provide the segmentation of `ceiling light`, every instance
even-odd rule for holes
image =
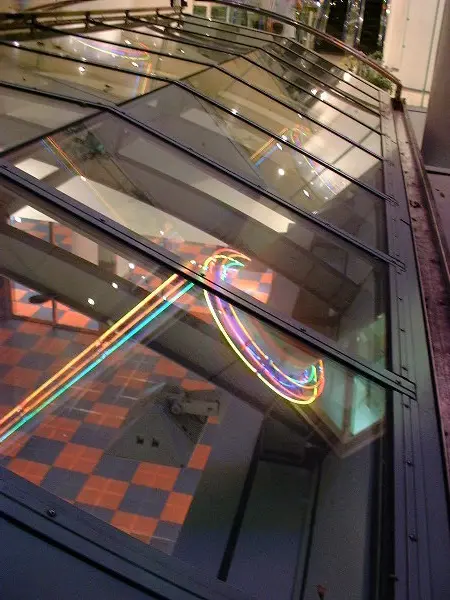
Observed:
[[[88,303],[91,305],[95,305],[95,302],[92,298],[88,298]]]
[[[281,144],[282,143],[277,142],[277,143],[276,145],[279,150],[282,150],[283,148]]]
[[[303,192],[305,196],[309,198],[310,196],[309,192],[308,191],[304,189]]]
[[[133,61],[131,64],[133,64],[131,65],[137,68],[139,66],[138,63],[137,63]]]
[[[127,45],[131,45],[131,41],[127,39],[126,38],[125,42]]]
[[[184,54],[186,52],[182,49],[180,49],[180,52]]]
[[[233,108],[231,112],[235,115],[238,114],[238,110],[234,108]]]
[[[313,215],[317,215],[318,213],[318,211],[316,210],[312,212]]]
[[[281,136],[284,141],[287,141],[288,139],[286,135],[283,135]]]
[[[85,67],[81,66],[79,67],[78,68],[79,72],[81,73],[85,72],[86,68],[85,70]]]
[[[311,89],[311,93],[314,95],[318,94],[317,93],[317,89],[316,88],[312,88],[314,89]]]
[[[81,60],[85,62],[88,60],[84,57],[81,57]]]
[[[159,231],[160,235],[164,235],[164,231],[162,230]]]
[[[194,265],[196,264],[196,261],[195,260],[191,260],[190,263]]]
[[[116,282],[112,282],[112,284],[111,284],[114,289],[118,289],[118,284]]]
[[[128,265],[131,270],[135,269],[135,264],[131,262],[129,263],[128,264]]]
[[[13,41],[13,45],[17,47],[21,46],[19,45],[21,44],[17,41]]]
[[[284,176],[285,174],[285,170],[281,168],[279,168],[278,171],[278,173],[280,176]]]
[[[352,77],[350,73],[346,72],[344,74],[344,81],[349,82],[350,82]]]
[[[323,199],[327,200],[330,198],[326,197]]]
[[[82,176],[80,177],[83,182],[86,182],[87,180],[85,176]]]
[[[327,96],[327,95],[326,91],[322,91],[324,92],[321,92],[320,97],[321,100],[326,100]]]

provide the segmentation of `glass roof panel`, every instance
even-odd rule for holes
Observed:
[[[213,68],[190,77],[184,82],[230,109],[235,110],[240,114],[285,140],[294,141],[295,144],[339,168],[353,177],[361,177],[361,164],[366,165],[367,171],[371,170],[373,174],[378,173],[378,177],[375,179],[382,188],[382,165],[381,161],[327,130],[310,121],[304,116],[301,120],[294,110],[289,109],[252,88]],[[369,130],[364,133],[369,144],[372,138],[375,142],[379,142],[379,135]]]
[[[321,66],[327,71],[340,76],[344,80],[351,73],[330,62],[318,54],[300,45],[297,41],[285,38],[277,38],[278,43],[283,45],[308,59],[309,61]],[[375,98],[379,96],[379,90],[373,86],[358,77],[352,77],[351,82],[354,86],[365,92]]]
[[[181,28],[175,28],[171,26],[172,20],[162,17],[159,18],[160,22],[165,22],[166,26],[164,28],[160,25],[154,26],[149,21],[149,28],[153,31],[157,32],[161,30],[165,36],[175,36],[184,42],[189,43],[201,44],[212,49],[219,50],[223,52],[231,52],[239,55],[250,51],[254,46],[244,45],[236,41],[212,36],[210,31],[203,33],[194,32],[189,29],[190,25],[188,23],[188,29]]]
[[[166,77],[179,79],[205,68],[204,66],[184,60],[159,55],[129,47],[123,48],[107,42],[85,39],[81,37],[66,34],[45,40],[21,42],[24,47],[35,49],[57,54],[63,57],[70,57],[104,65],[111,67],[132,70],[145,75],[158,75]]]
[[[58,93],[86,100],[119,102],[133,98],[165,85],[165,83],[154,79],[117,71],[83,63],[83,61],[68,61],[55,56],[50,56],[7,45],[0,45],[0,60],[1,76],[4,81],[30,86],[40,90]]]
[[[195,23],[201,26],[214,28],[225,31],[239,33],[254,38],[266,40],[268,42],[273,42],[273,35],[269,32],[257,29],[252,29],[245,26],[240,26],[239,24],[229,23],[218,23],[210,19],[206,19],[193,15],[187,14],[183,14],[182,19],[180,20]],[[256,15],[256,13],[250,13],[250,11],[245,11],[249,14]]]
[[[0,86],[0,152],[8,149],[70,123],[93,113],[93,109],[84,108],[75,104],[64,102],[6,88]]]
[[[256,319],[159,265],[124,252],[121,247],[51,217],[26,204],[29,229],[51,227],[67,240],[62,248],[3,222],[0,227],[1,247],[7,250],[0,255],[3,291],[19,289],[25,306],[36,307],[29,299],[27,285],[41,293],[64,299],[68,312],[82,304],[85,315],[101,323],[103,333],[38,323],[2,312],[2,333],[8,354],[3,365],[2,401],[5,406],[0,422],[0,451],[2,466],[143,542],[205,571],[189,548],[209,550],[211,521],[222,503],[238,505],[251,457],[255,457],[255,478],[227,582],[260,598],[253,577],[239,578],[242,567],[256,576],[263,560],[273,557],[248,549],[248,536],[252,537],[251,518],[270,518],[272,527],[263,541],[286,556],[286,537],[278,542],[273,530],[279,531],[287,510],[303,533],[311,537],[310,561],[322,560],[321,575],[336,567],[336,560],[323,562],[324,545],[316,540],[315,531],[331,539],[338,530],[362,560],[352,559],[352,568],[364,582],[371,580],[364,558],[378,515],[373,500],[385,483],[372,475],[383,471],[379,463],[386,416],[386,393],[382,388]],[[281,572],[274,573],[289,590],[306,565],[297,563],[302,536],[296,536]],[[357,498],[363,516],[356,531],[346,504],[339,501],[345,493]],[[315,497],[320,508],[336,501],[335,517],[324,519],[319,511],[312,520],[305,513]],[[230,255],[213,263],[218,280],[233,263]],[[255,500],[263,480],[269,501],[263,505]],[[295,463],[288,471],[275,456]],[[214,513],[205,509],[214,491]],[[317,485],[317,471],[327,474]],[[203,526],[191,529],[191,518]],[[20,363],[11,366],[11,355]]]
[[[224,281],[274,310],[311,327],[342,344],[347,349],[355,347],[366,358],[374,360],[384,356],[384,336],[374,338],[368,335],[360,342],[359,331],[374,323],[383,323],[385,306],[385,265],[293,213],[254,193],[227,177],[218,178],[216,171],[114,117],[108,116],[95,118],[73,129],[58,133],[9,157],[16,165],[26,171],[29,160],[52,169],[45,182],[153,243],[166,249],[175,260],[196,272],[206,265],[205,261],[211,252],[234,248],[242,258],[229,272]],[[344,193],[336,205],[329,203],[329,211],[337,210],[340,216],[370,235],[375,226],[373,214],[365,213],[361,204],[347,200]],[[229,140],[216,140],[212,135],[209,141],[224,153]],[[173,128],[190,127],[171,115]],[[196,127],[193,131],[201,142],[203,138]],[[150,106],[143,104],[140,108],[150,112]]]
[[[339,133],[343,134],[367,148],[381,155],[381,136],[365,126],[362,117],[371,115],[365,111],[360,111],[354,104],[343,102],[341,98],[328,91],[318,88],[312,88],[317,90],[315,95],[311,93],[311,87],[306,81],[304,86],[305,92],[292,85],[280,77],[273,75],[260,67],[250,62],[245,56],[222,64],[221,67],[230,73],[239,77],[249,83],[270,94],[276,98],[292,106],[293,110],[299,110],[316,119],[322,123],[329,126]],[[375,116],[374,122],[379,122],[379,119]]]
[[[270,70],[283,79],[305,89],[309,89],[312,94],[320,95],[325,91],[327,95],[327,100],[337,108],[347,112],[347,114],[356,116],[357,118],[373,128],[380,129],[380,116],[369,109],[365,111],[365,107],[340,94],[335,88],[325,84],[321,85],[317,80],[310,78],[307,74],[280,61],[264,52],[258,50],[251,53],[248,57],[262,67]]]
[[[369,94],[361,90],[329,71],[326,71],[318,65],[316,65],[307,58],[300,57],[294,52],[283,46],[276,44],[272,44],[264,49],[266,50],[303,71],[343,93],[350,98],[355,99],[379,111],[379,94],[376,92]],[[343,75],[352,82],[357,80],[347,73]]]
[[[201,153],[209,155],[252,180],[296,204],[303,194],[302,189],[307,188],[312,195],[316,195],[314,185],[319,186],[319,196],[324,204],[330,196],[328,192],[333,196],[348,188],[352,184],[346,179],[290,147],[283,147],[282,142],[248,124],[235,116],[239,112],[236,107],[231,114],[204,100],[193,96],[178,86],[176,90],[169,89],[167,94],[157,92],[148,103],[155,108],[151,111],[145,103],[130,106],[126,109],[140,119],[181,140]],[[354,162],[351,158],[354,146],[348,151],[336,156],[335,163],[343,169],[353,164],[352,173],[357,179],[382,190],[382,171],[378,161],[368,154],[364,153],[364,161]],[[314,131],[302,128],[300,121],[283,134],[294,145],[301,149],[306,148],[309,141],[314,139]],[[219,137],[226,138],[227,155],[221,155],[211,139],[223,147]],[[191,138],[191,128],[197,129],[198,137]],[[180,127],[179,131],[172,126],[171,117]]]
[[[268,40],[257,37],[248,37],[232,30],[225,30],[218,24],[208,21],[204,21],[200,24],[188,18],[179,19],[180,27],[180,31],[184,35],[192,36],[197,39],[207,37],[211,42],[218,43],[231,49],[233,45],[237,45],[241,51],[246,47],[262,47],[268,44]],[[166,22],[173,22],[173,19],[165,18]]]
[[[125,44],[135,48],[148,49],[152,49],[158,52],[168,53],[188,59],[209,62],[213,64],[222,62],[228,58],[232,59],[234,55],[197,45],[184,43],[176,39],[174,32],[170,39],[161,35],[145,26],[132,29],[109,28],[99,32],[89,32],[89,37],[96,38],[100,40],[115,43]]]
[[[226,30],[223,27],[211,22],[207,22],[200,24],[198,24],[188,19],[181,20],[182,26],[184,32],[203,36],[207,36],[213,39],[216,39],[252,47],[265,47],[268,43],[268,39],[261,39],[260,37],[243,35],[237,31],[232,29]]]

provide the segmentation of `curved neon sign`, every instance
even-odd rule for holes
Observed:
[[[273,360],[256,339],[257,332],[253,333],[249,331],[252,327],[244,323],[245,316],[230,304],[204,290],[205,299],[214,321],[230,346],[247,367],[268,387],[278,395],[292,403],[303,405],[311,404],[321,395],[325,384],[325,377],[323,361],[319,360],[312,364],[299,365],[299,361],[290,367],[281,366]],[[231,269],[240,269],[251,260],[247,256],[239,252],[226,248],[217,251],[205,261],[204,268],[215,282],[228,281]]]

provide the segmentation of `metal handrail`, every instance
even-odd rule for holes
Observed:
[[[63,16],[72,17],[91,15],[125,16],[130,13],[146,13],[150,14],[165,11],[174,13],[174,9],[169,6],[164,7],[152,7],[128,9],[101,9],[85,11],[87,10],[65,11],[40,11],[4,12],[0,12],[0,19],[18,19],[22,18],[28,20],[31,16],[48,17],[59,17]]]
[[[306,31],[326,41],[353,56],[364,63],[390,81],[396,86],[396,92],[395,96],[398,101],[401,97],[402,87],[401,81],[385,68],[375,61],[371,59],[361,51],[355,49],[344,42],[330,35],[311,26],[302,23],[274,12],[249,5],[242,2],[231,0],[206,0],[209,2],[216,4],[240,8],[248,11],[272,18],[275,20]]]

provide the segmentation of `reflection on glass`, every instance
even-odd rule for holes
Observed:
[[[132,30],[124,29],[111,29],[94,33],[89,33],[89,38],[96,38],[103,41],[124,44],[136,49],[151,49],[158,52],[161,52],[189,60],[200,60],[204,62],[218,63],[234,56],[232,55],[209,48],[205,48],[198,45],[184,43],[172,38],[168,39],[147,27],[143,26]]]
[[[192,96],[184,90],[177,88],[164,93],[153,94],[150,106],[155,107],[152,112],[144,112],[144,105],[139,105],[142,109],[129,108],[141,119],[184,141],[201,153],[206,153],[257,183],[264,186],[296,204],[311,206],[312,211],[320,209],[316,202],[308,199],[317,197],[323,207],[329,199],[352,187],[351,182],[316,162],[237,118],[239,107],[232,107],[232,115],[203,100]],[[360,180],[381,190],[383,186],[381,169],[378,161],[362,152],[363,160],[353,163],[351,158],[354,147],[350,146],[349,152],[342,153],[338,161],[341,168],[351,170],[352,174]],[[277,123],[279,134],[284,141],[289,141],[300,149],[315,143],[314,132],[299,116],[297,121],[288,126]],[[182,117],[178,128],[167,121],[169,114]],[[193,126],[204,139],[192,135]],[[160,102],[164,95],[165,103]],[[326,151],[321,149],[319,156]]]
[[[212,6],[211,9],[211,18],[214,20],[225,22],[227,21],[227,10],[228,10],[226,6]]]
[[[57,128],[79,119],[93,112],[92,109],[87,109],[80,106],[31,94],[24,93],[6,88],[0,88],[0,129],[1,133],[0,144],[0,152],[5,150]]]
[[[47,182],[55,181],[57,189],[127,228],[143,238],[161,246],[182,264],[195,271],[205,265],[205,261],[213,252],[232,247],[242,255],[235,267],[228,270],[224,283],[339,342],[345,348],[371,360],[384,355],[384,336],[373,338],[365,334],[366,344],[359,343],[359,331],[384,314],[385,298],[384,286],[385,274],[384,266],[282,207],[194,160],[115,118],[96,119],[75,130],[59,133],[10,158],[19,167],[31,159],[57,168],[57,172],[49,176]],[[373,234],[377,227],[376,214],[377,207],[366,203],[365,212],[361,212],[365,197],[348,201],[344,192],[325,210],[364,233]],[[217,151],[223,153],[230,141],[212,139]],[[177,130],[184,126],[171,115],[170,121]],[[313,201],[305,187],[301,192],[306,201]],[[203,138],[197,127],[191,130],[200,142]],[[149,106],[145,103],[140,109],[149,112]],[[210,270],[204,270],[205,276],[210,278]]]
[[[347,574],[339,588],[347,598],[351,591],[363,599],[377,561],[365,559],[380,525],[374,502],[386,482],[379,479],[387,396],[382,389],[308,347],[158,265],[113,251],[93,237],[91,251],[111,258],[108,262],[87,261],[65,249],[56,252],[43,240],[34,251],[35,260],[52,261],[60,276],[50,278],[48,291],[77,307],[82,292],[90,295],[104,332],[68,332],[59,326],[32,323],[2,314],[2,331],[10,334],[7,348],[28,363],[26,380],[17,367],[8,366],[2,390],[7,408],[0,417],[0,452],[2,464],[9,470],[156,549],[187,562],[214,577],[217,572],[207,559],[213,547],[225,556],[226,540],[218,547],[213,523],[235,519],[227,510],[239,502],[251,460],[255,471],[226,582],[257,598],[289,598],[300,571],[312,590],[320,581],[333,582],[337,568]],[[12,264],[11,253],[1,253],[2,271],[7,267],[10,278],[24,276],[19,270],[30,255],[25,232],[18,244],[13,226],[1,226],[2,241],[22,259]],[[207,266],[221,279],[236,267],[241,258],[230,251],[221,256],[214,252]],[[136,285],[121,275],[130,269],[140,272]],[[341,550],[343,539],[354,548],[351,562]],[[30,271],[39,289],[46,270]],[[302,559],[302,540],[310,540],[308,561]],[[255,517],[266,525],[254,529]],[[3,278],[2,285],[6,290],[11,280]]]
[[[379,97],[375,91],[375,97],[346,82],[344,78],[334,74],[328,70],[325,70],[321,67],[310,62],[307,57],[303,58],[299,56],[295,53],[282,46],[275,44],[271,44],[267,49],[272,54],[284,60],[289,62],[294,66],[300,66],[302,70],[318,79],[322,82],[331,86],[344,94],[348,97],[359,101],[373,109],[379,110]]]
[[[203,19],[199,19],[194,16],[187,14],[183,15],[183,21],[190,23],[197,24],[198,26],[207,28],[211,27],[219,31],[236,33],[246,37],[265,40],[267,42],[272,42],[273,38],[272,34],[268,32],[260,30],[255,31],[247,26],[254,21],[252,20],[260,16],[255,13],[253,13],[246,10],[234,9],[230,9],[230,19],[228,23],[221,23],[219,24],[206,21]],[[245,19],[241,22],[240,15],[245,14]],[[213,10],[211,16],[214,21]],[[214,8],[219,9],[219,7]]]
[[[344,104],[341,99],[327,90],[308,86],[308,82],[300,89],[290,84],[281,77],[275,75],[265,70],[248,60],[252,55],[232,60],[220,65],[225,70],[288,104],[295,110],[299,110],[327,125],[336,131],[348,137],[374,152],[381,155],[381,139],[379,135],[359,121],[355,121],[352,117],[359,119],[364,111],[359,110],[351,103]],[[311,89],[316,90],[315,94],[312,94]],[[341,109],[335,110],[334,106]]]
[[[321,66],[327,71],[337,75],[345,81],[348,79],[349,72],[342,69],[315,53],[303,47],[295,41],[284,38],[285,39],[278,40],[278,42],[291,49],[296,53],[306,57],[309,61]],[[351,82],[353,86],[358,88],[374,98],[379,98],[379,91],[371,85],[365,82],[358,77],[352,77],[349,82]]]
[[[359,105],[352,103],[351,99],[341,95],[335,91],[336,87],[323,84],[312,78],[305,72],[281,62],[266,53],[259,51],[250,53],[249,57],[261,66],[268,69],[283,79],[288,83],[292,83],[299,86],[303,89],[309,90],[312,94],[320,97],[325,92],[327,101],[337,108],[358,119],[373,128],[380,129],[380,117]],[[301,66],[301,58],[299,63]]]
[[[164,82],[156,81],[149,77],[143,77],[85,64],[81,62],[67,61],[61,58],[36,53],[20,48],[5,46],[0,46],[0,66],[3,80],[12,83],[17,83],[46,91],[65,94],[73,97],[95,101],[99,99],[117,102],[133,98],[163,86]]]
[[[300,118],[298,114],[250,87],[215,69],[209,70],[186,79],[186,83],[211,98],[217,100],[223,105],[233,110],[280,137],[293,143],[319,157],[350,175],[384,188],[381,175],[382,169],[381,161],[327,130],[322,128],[304,117]],[[378,140],[379,136],[374,132],[373,136],[367,135]],[[371,171],[371,175],[367,180],[364,174]]]
[[[251,50],[251,47],[259,48],[267,45],[269,39],[262,39],[258,36],[248,36],[240,34],[232,29],[226,30],[216,24],[208,21],[200,25],[188,19],[183,19],[182,24],[182,30],[184,34],[195,36],[196,38],[203,37],[210,37],[215,43],[216,40],[225,44],[234,44],[241,45],[241,51],[247,47]]]
[[[58,54],[63,57],[72,57],[78,60],[96,63],[111,67],[132,70],[147,76],[158,75],[177,79],[196,72],[205,67],[185,60],[149,53],[152,47],[141,42],[142,51],[131,46],[123,48],[108,42],[86,39],[79,36],[65,35],[44,41],[28,41],[23,43],[24,47]],[[86,69],[88,65],[77,68]]]

